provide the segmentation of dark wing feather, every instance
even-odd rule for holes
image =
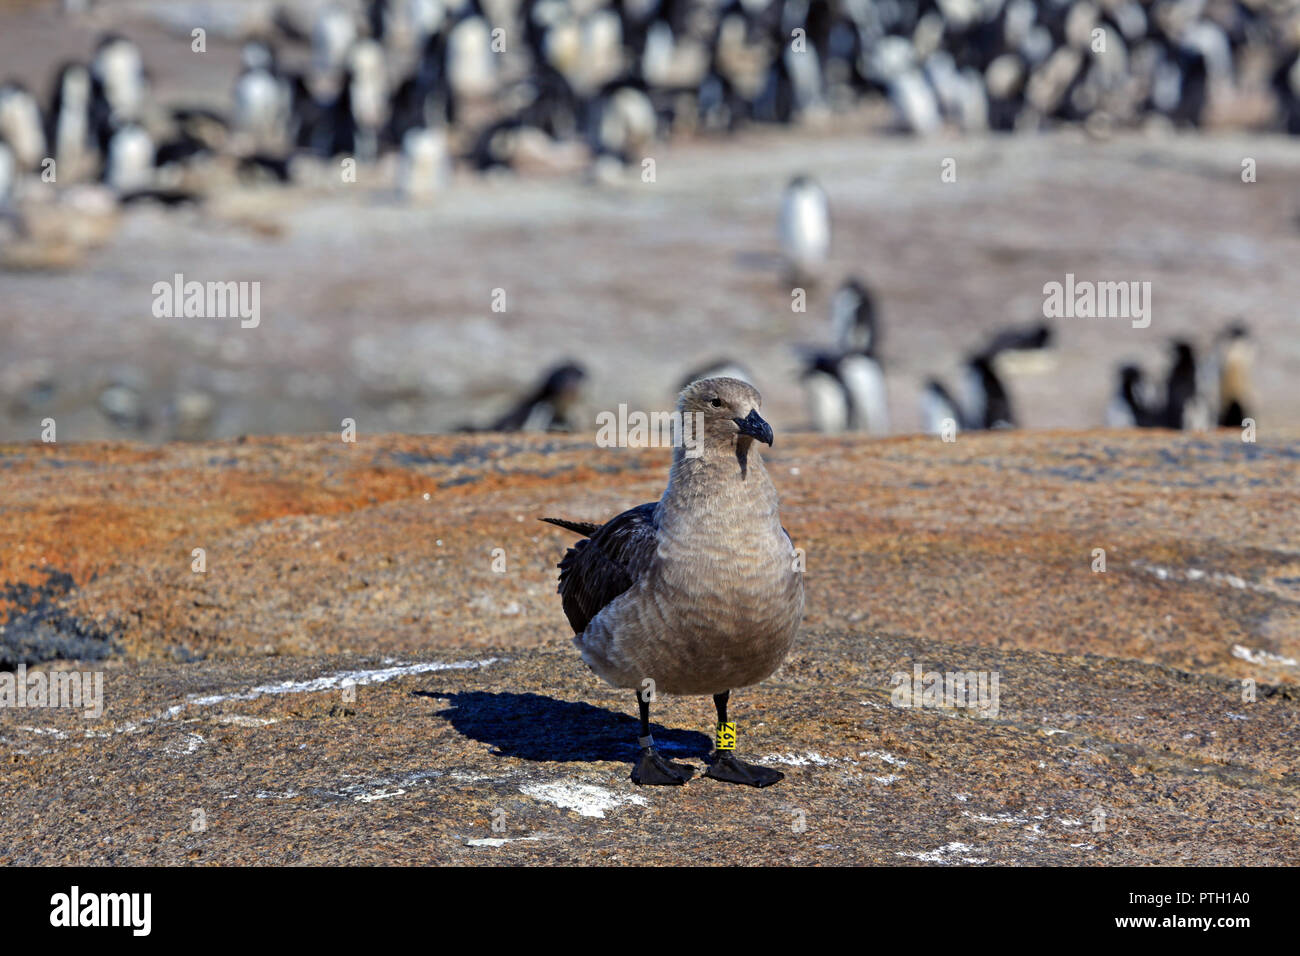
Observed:
[[[551,518],[539,518],[539,520],[573,531],[585,537],[588,537],[600,529],[601,525],[593,522],[572,521],[567,519]]]
[[[601,526],[570,548],[558,566],[560,570],[558,591],[562,597],[563,609],[575,633],[580,635],[592,620],[604,607],[629,588],[648,565],[657,548],[657,527],[654,520],[656,503],[648,503],[623,513]],[[586,523],[571,522],[566,527]]]

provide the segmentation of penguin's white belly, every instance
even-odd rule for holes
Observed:
[[[883,372],[879,364],[867,356],[849,356],[841,361],[839,371],[851,400],[855,429],[859,431],[869,431],[873,434],[886,434],[889,429],[886,390]]]
[[[927,434],[937,435],[942,434],[949,421],[955,433],[958,429],[960,421],[958,413],[951,403],[946,401],[932,390],[928,389],[923,394],[921,400],[921,412],[924,423],[924,429]]]
[[[829,222],[825,203],[821,196],[811,191],[805,191],[788,198],[783,219],[782,237],[785,253],[794,265],[804,267],[819,265],[826,257],[830,243]]]
[[[804,381],[809,413],[813,427],[819,432],[825,434],[839,434],[846,430],[848,425],[848,411],[843,389],[838,381],[831,376],[821,372],[814,372],[806,377]]]
[[[1106,426],[1113,428],[1128,428],[1136,426],[1136,419],[1132,409],[1124,399],[1117,396],[1109,404],[1106,414]]]

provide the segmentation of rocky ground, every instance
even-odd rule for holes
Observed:
[[[543,513],[597,519],[658,495],[668,452],[661,449],[598,449],[580,438],[450,437],[272,438],[154,448],[120,444],[0,445],[0,555],[6,664],[103,671],[105,712],[96,720],[70,710],[0,707],[0,863],[736,863],[1028,864],[1289,863],[1299,858],[1300,549],[1299,431],[1276,430],[1247,445],[1234,433],[1045,432],[877,441],[787,436],[776,415],[777,443],[768,460],[783,495],[785,524],[807,555],[808,620],[794,654],[772,679],[733,698],[743,750],[787,771],[783,783],[760,792],[698,778],[683,789],[639,789],[628,781],[635,729],[631,696],[605,688],[577,659],[554,591],[554,565],[570,536],[533,520]],[[902,705],[891,684],[915,668],[998,675],[998,713]],[[660,699],[655,731],[675,757],[702,766],[713,716],[707,699]]]

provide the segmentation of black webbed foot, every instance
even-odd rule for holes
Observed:
[[[762,788],[776,783],[785,778],[783,773],[773,769],[741,761],[728,751],[717,754],[705,774],[709,778]]]
[[[694,768],[688,765],[674,763],[665,759],[654,747],[646,747],[641,750],[640,758],[631,775],[631,780],[640,785],[684,785],[694,774]]]

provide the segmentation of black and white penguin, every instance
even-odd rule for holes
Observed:
[[[152,426],[152,420],[141,387],[134,383],[123,380],[116,380],[101,390],[97,402],[98,409],[113,425],[122,430],[137,433],[145,432]]]
[[[121,197],[123,203],[147,200],[157,201],[169,206],[178,206],[201,201],[194,188],[209,181],[212,161],[219,155],[226,152],[230,131],[225,118],[206,108],[180,107],[171,111],[173,126],[168,136],[157,142],[154,151],[152,185],[135,187],[124,192]]]
[[[796,96],[785,58],[777,55],[766,72],[764,83],[751,103],[747,112],[748,117],[758,122],[781,124],[789,124],[794,120],[796,113]]]
[[[4,140],[0,137],[0,213],[4,213],[7,209],[13,198],[18,175],[17,162],[13,151]]]
[[[587,375],[584,369],[576,363],[566,362],[548,371],[540,385],[506,414],[492,424],[488,430],[509,432],[520,431],[538,432],[557,431],[572,431],[575,425],[573,415],[582,393],[582,387]]]
[[[447,14],[446,6],[439,0],[371,0],[368,13],[371,37],[383,44],[389,59],[399,66],[409,65],[410,60],[422,50],[430,37],[440,28]]]
[[[800,0],[792,0],[783,5],[783,35],[791,38],[795,29],[804,30],[803,44],[797,50],[794,42],[783,42],[781,49],[781,58],[785,76],[788,77],[792,112],[796,117],[823,110],[825,103],[822,55],[824,51],[824,30],[810,22],[815,14],[824,13],[824,4],[815,0],[811,3]]]
[[[232,127],[242,140],[240,151],[245,153],[280,152],[288,148],[292,141],[291,123],[292,93],[289,83],[279,72],[275,50],[263,41],[249,41],[243,49],[243,68],[236,80],[233,93]]]
[[[449,29],[446,36],[446,81],[454,98],[463,101],[490,96],[496,88],[497,76],[497,56],[492,49],[492,27],[475,2],[471,5]]]
[[[424,201],[444,192],[452,174],[452,161],[446,131],[440,128],[414,127],[407,130],[403,138],[399,182],[400,191],[409,201]]]
[[[258,38],[248,39],[242,46],[240,56],[242,70],[262,69],[275,74],[280,74],[279,55],[276,47],[270,39]]]
[[[329,5],[320,11],[313,24],[311,34],[310,82],[315,87],[327,89],[336,85],[346,68],[348,55],[358,37],[357,23],[353,12],[339,5]]]
[[[710,66],[707,30],[703,24],[713,17],[692,0],[664,0],[640,39],[638,27],[632,26],[630,34],[625,28],[624,35],[634,38],[633,52],[638,54],[633,72],[640,76],[652,90],[685,90],[698,88]]]
[[[139,48],[131,41],[119,35],[109,34],[102,38],[97,46],[91,65],[91,71],[94,84],[92,113],[101,150],[106,150],[108,142],[123,124],[137,122],[144,118],[148,94],[148,77]]]
[[[963,412],[956,400],[949,392],[942,382],[933,378],[928,380],[922,392],[920,403],[924,434],[940,435],[950,432],[955,435],[965,427]]]
[[[879,359],[875,356],[866,352],[849,351],[840,358],[839,375],[849,398],[849,428],[858,431],[865,431],[875,435],[886,435],[890,430],[887,390],[883,368]]]
[[[818,353],[811,356],[806,363],[800,380],[805,394],[806,404],[812,428],[819,433],[832,435],[844,433],[850,428],[849,403],[845,386],[840,377],[839,356],[832,353]]]
[[[447,40],[448,22],[446,17],[440,17],[423,41],[414,69],[396,85],[390,104],[390,115],[387,138],[390,145],[400,146],[409,130],[416,128],[434,128],[450,126],[457,120],[456,101],[447,78]]]
[[[984,82],[988,103],[988,122],[991,129],[1004,132],[1015,129],[1024,105],[1024,89],[1028,74],[1027,63],[1018,52],[1007,52],[996,57],[984,70]]]
[[[925,78],[933,89],[943,114],[956,123],[965,131],[976,131],[988,129],[988,104],[981,73],[969,67],[959,70],[952,55],[947,50],[937,50],[926,59],[923,70]]]
[[[554,139],[561,140],[575,138],[583,127],[591,107],[590,103],[580,98],[568,81],[560,72],[546,64],[541,64],[526,82],[526,88],[523,92],[524,103],[520,109],[520,117],[529,125],[537,127]]]
[[[887,392],[883,370],[878,357],[879,335],[873,296],[862,282],[852,278],[843,284],[831,301],[831,328],[837,344],[837,351],[815,353],[809,357],[801,378],[813,427],[820,432],[832,434],[848,430],[883,435],[889,432]]]
[[[497,121],[482,131],[468,154],[469,161],[476,170],[484,172],[512,169],[524,146],[530,138],[546,135],[541,131],[518,116]]]
[[[1107,427],[1158,427],[1162,422],[1162,414],[1156,405],[1150,386],[1145,380],[1143,370],[1135,364],[1125,364],[1118,370],[1118,388],[1107,409],[1106,420]]]
[[[1219,427],[1241,427],[1243,420],[1254,416],[1255,400],[1253,386],[1254,346],[1246,327],[1240,323],[1234,323],[1220,336],[1217,345],[1218,387],[1218,406],[1217,423]]]
[[[821,431],[832,432],[846,430],[882,435],[889,433],[887,392],[883,370],[877,358],[863,352],[847,351],[837,354],[824,354],[815,357],[807,369],[803,379],[814,424]]]
[[[539,4],[534,7],[533,16],[539,27],[541,57],[537,65],[544,63],[557,70],[578,93],[585,98],[592,96],[601,88],[627,72],[627,62],[624,52],[621,20],[615,11],[588,4],[563,5]]]
[[[205,107],[181,106],[172,108],[170,112],[175,138],[194,140],[206,146],[210,152],[224,152],[230,136],[230,125],[226,117],[215,111]]]
[[[870,291],[862,281],[856,278],[850,278],[843,283],[832,298],[831,309],[832,333],[840,347],[874,355],[879,350],[879,339],[874,298]]]
[[[939,100],[931,83],[920,69],[909,69],[896,76],[889,85],[889,97],[900,126],[908,132],[923,135],[935,132],[942,124]]]
[[[60,181],[72,181],[92,172],[97,150],[93,126],[93,92],[94,82],[90,70],[85,64],[73,61],[64,64],[57,72],[52,94],[46,129],[47,144],[57,165]]]
[[[376,40],[365,38],[355,41],[344,56],[341,72],[312,78],[288,77],[290,125],[298,147],[323,157],[349,156],[365,162],[377,159],[382,147],[402,145],[394,136],[392,109],[400,97],[390,97],[383,48]],[[325,38],[318,63],[332,63],[330,23],[339,22],[327,12],[317,24]],[[423,124],[419,115],[404,116],[402,136],[408,128]]]
[[[711,64],[695,92],[695,122],[704,130],[731,131],[745,121],[759,118],[758,102],[771,78],[775,63],[781,62],[781,74],[784,78],[785,118],[765,115],[764,119],[788,120],[793,113],[795,90],[782,56],[775,55],[785,47],[772,41],[778,31],[782,5],[761,0],[730,0],[722,7],[715,36],[711,45]]]
[[[1300,135],[1300,51],[1295,51],[1282,60],[1272,76],[1271,86],[1280,105],[1280,125],[1290,135]]]
[[[799,174],[790,181],[783,195],[779,224],[780,245],[786,266],[788,279],[796,284],[810,284],[816,281],[825,265],[830,248],[831,230],[828,200],[825,192],[820,185],[809,176]]]
[[[384,138],[386,146],[400,146],[404,141],[406,134],[412,130],[446,126],[449,120],[448,107],[449,101],[445,90],[439,90],[436,83],[426,80],[421,71],[417,71],[397,84],[390,101],[388,126]]]
[[[1150,109],[1167,116],[1177,124],[1187,126],[1200,126],[1208,99],[1209,77],[1209,66],[1206,55],[1201,49],[1187,45],[1162,43],[1159,47],[1160,52],[1152,80],[1149,101]]]
[[[120,194],[147,189],[153,185],[156,153],[154,142],[144,127],[136,123],[127,123],[120,126],[109,140],[103,174],[104,182]]]
[[[1180,48],[1176,60],[1179,76],[1177,103],[1171,114],[1176,123],[1187,126],[1198,127],[1202,126],[1209,93],[1209,70],[1206,58],[1199,50]]]
[[[640,164],[658,131],[658,118],[653,102],[641,84],[618,81],[602,90],[593,108],[589,142],[595,157],[612,156],[625,165]]]
[[[178,175],[184,166],[194,160],[213,155],[212,145],[183,131],[177,136],[157,144],[154,154],[154,165],[159,172],[174,173]],[[165,174],[164,179],[172,178]]]
[[[938,435],[943,432],[946,419],[951,419],[958,429],[972,431],[1017,427],[1017,422],[1008,393],[995,368],[994,356],[984,353],[977,353],[968,357],[964,364],[956,395],[952,394],[937,377],[929,379],[921,393],[920,408],[925,432]]]
[[[712,132],[732,132],[746,119],[752,115],[752,106],[738,90],[733,82],[715,67],[710,70],[701,82],[695,97],[696,122],[701,130]]]
[[[380,136],[389,119],[389,96],[383,48],[376,40],[364,39],[356,42],[349,55],[345,84],[346,102],[354,132],[351,152],[359,159],[372,162],[379,154]]]
[[[34,97],[22,83],[8,82],[0,86],[0,135],[9,145],[19,169],[26,172],[39,170],[43,159],[47,156],[45,130],[39,105]]]
[[[1206,426],[1204,403],[1200,393],[1197,364],[1194,350],[1190,343],[1183,340],[1175,340],[1171,343],[1172,353],[1172,363],[1166,380],[1165,399],[1162,422],[1165,427],[1173,429],[1194,429]]]
[[[963,424],[969,430],[980,430],[1017,427],[1017,422],[1008,393],[994,367],[994,357],[986,353],[980,353],[968,358],[963,375]]]

